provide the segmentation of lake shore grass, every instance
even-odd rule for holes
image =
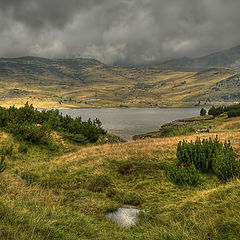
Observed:
[[[61,146],[58,150],[53,151],[41,145],[29,144],[27,153],[19,152],[19,146],[26,143],[16,140],[12,135],[1,130],[0,139],[1,146],[13,145],[12,155],[6,156],[7,168],[0,176],[0,239],[12,239],[16,240],[29,239],[64,239],[68,240],[83,239],[142,239],[197,239],[239,239],[240,231],[239,199],[240,193],[240,179],[233,179],[227,182],[222,182],[213,175],[201,174],[201,184],[196,187],[175,185],[166,178],[165,169],[173,165],[176,159],[176,153],[177,143],[183,139],[194,140],[198,137],[202,139],[218,135],[221,141],[230,140],[239,160],[240,153],[240,134],[239,117],[230,119],[223,115],[214,119],[195,122],[195,127],[201,129],[211,126],[211,133],[201,132],[178,136],[168,136],[157,138],[147,138],[134,141],[109,143],[101,145],[89,144],[82,146],[63,139],[55,134],[54,139]],[[126,205],[135,206],[145,211],[140,215],[137,225],[129,229],[120,227],[106,219],[106,213]],[[126,166],[128,171],[119,170]]]

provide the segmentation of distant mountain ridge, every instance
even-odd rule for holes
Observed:
[[[213,67],[222,68],[228,68],[234,71],[240,71],[240,45],[235,47],[221,51],[213,53],[209,55],[201,57],[195,58],[190,58],[186,57],[167,61],[159,65],[159,67],[166,69],[178,70],[183,71],[201,71],[208,68],[215,68]]]
[[[76,82],[77,79],[78,83],[84,82],[83,71],[87,68],[97,66],[103,66],[104,64],[97,60],[93,59],[78,58],[72,59],[50,59],[38,57],[28,56],[16,58],[0,58],[0,75],[6,75],[13,76],[17,73],[18,77],[23,77],[28,75],[28,79],[22,79],[25,80],[29,80],[33,78],[39,74],[43,76],[48,74],[48,76],[53,75],[52,79],[56,82],[64,82],[63,79],[72,79]],[[46,78],[45,81],[49,81]]]

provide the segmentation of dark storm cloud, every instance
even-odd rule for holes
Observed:
[[[90,57],[98,59],[106,63],[135,64],[145,64],[183,56],[198,56],[240,44],[240,33],[239,29],[240,15],[240,0],[234,0],[109,0],[0,0],[0,55],[6,57],[10,56],[35,55],[52,58],[69,57]]]
[[[98,0],[99,1],[87,0],[28,0],[0,0],[0,6],[1,10],[6,11],[9,15],[11,17],[15,20],[21,22],[27,26],[38,29],[43,27],[48,24],[52,25],[57,28],[62,28],[67,23],[72,20],[75,15],[80,12],[86,10],[93,5],[101,4],[104,1]]]

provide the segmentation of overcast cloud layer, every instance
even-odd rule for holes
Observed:
[[[153,62],[158,62],[173,58],[187,56],[201,56],[216,51],[240,45],[240,33],[239,29],[240,17],[240,0],[235,0],[0,0],[0,57],[13,57],[31,55],[52,58],[89,57],[97,59],[108,64],[147,64]]]

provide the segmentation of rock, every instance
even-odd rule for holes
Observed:
[[[120,225],[121,226],[126,227],[130,227],[135,225],[138,219],[138,216],[140,212],[140,210],[136,208],[130,207],[126,208],[118,208],[118,210],[113,212],[108,213],[106,217],[116,223]]]

